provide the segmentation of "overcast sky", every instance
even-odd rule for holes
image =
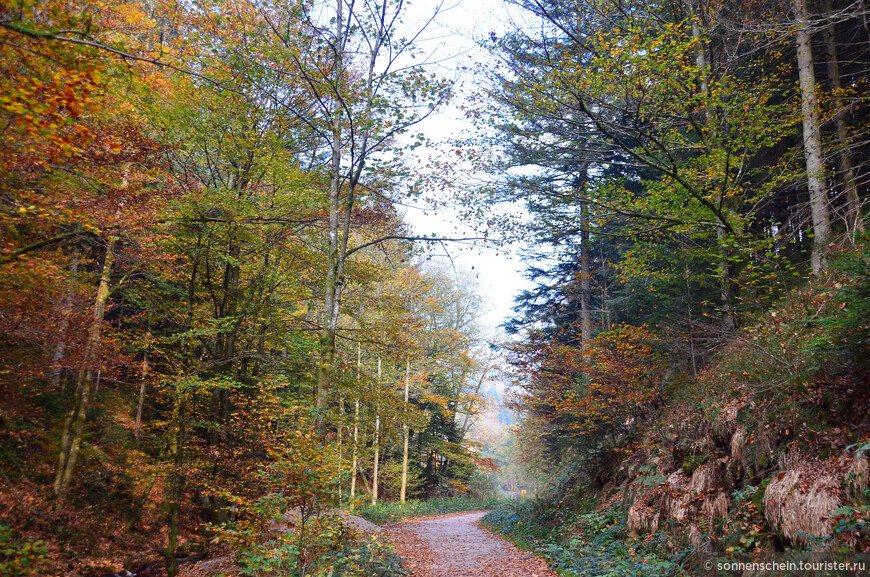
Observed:
[[[475,40],[503,30],[508,14],[500,0],[462,0],[458,2],[444,4],[441,13],[422,36],[421,46],[435,72],[444,77],[458,79],[458,97],[440,112],[425,120],[418,128],[431,139],[445,143],[468,134],[472,127],[459,112],[462,95],[475,91],[475,79],[470,72],[462,72],[463,67],[470,71],[473,64],[486,58],[485,52],[476,46]],[[432,249],[442,254],[446,250],[450,254],[439,257],[446,261],[451,258],[457,267],[473,271],[476,275],[481,294],[490,305],[485,320],[493,330],[512,315],[513,299],[520,290],[531,285],[522,276],[524,266],[515,254],[516,247],[475,248],[466,246],[446,244],[444,249]],[[454,211],[445,208],[437,212],[420,206],[406,209],[405,219],[419,234],[451,237],[476,235],[471,228],[455,217]],[[430,18],[439,4],[430,0],[421,0],[412,4],[406,26],[415,32],[419,25]],[[416,151],[422,164],[427,155],[439,152],[419,147]]]

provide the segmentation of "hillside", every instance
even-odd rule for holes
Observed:
[[[769,310],[760,313],[723,345],[696,376],[671,373],[665,400],[642,421],[622,425],[611,442],[565,448],[555,473],[539,486],[534,502],[492,513],[484,520],[499,531],[544,554],[553,567],[568,570],[568,575],[601,574],[613,570],[661,575],[694,575],[705,556],[765,559],[800,559],[782,556],[787,552],[838,552],[847,561],[851,552],[866,552],[870,543],[870,387],[868,300],[870,278],[867,257],[861,252],[845,256],[835,276],[795,289]],[[553,465],[539,460],[527,464],[532,469]]]

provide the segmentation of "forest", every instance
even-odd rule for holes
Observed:
[[[695,575],[704,556],[861,555],[870,545],[870,243],[866,213],[870,175],[870,10],[862,0],[498,0],[499,27],[476,30],[474,63],[451,70],[431,52],[430,31],[457,6],[388,0],[2,1],[0,18],[0,462],[0,575],[198,575],[193,564],[222,554],[229,562],[211,575],[411,576],[386,539],[355,530],[352,512],[373,521],[469,509],[492,509],[481,524],[542,558],[561,575]],[[437,255],[468,247],[520,251],[529,281],[498,335],[486,326],[487,299],[478,273]],[[418,232],[407,216],[413,205],[446,210],[469,232],[443,236]],[[431,124],[452,112],[469,127],[437,142]],[[511,426],[487,426],[499,410]]]

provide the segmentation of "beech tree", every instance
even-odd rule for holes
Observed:
[[[429,75],[424,64],[417,60],[415,42],[423,30],[413,31],[408,38],[403,36],[402,23],[407,8],[403,2],[351,2],[338,0],[321,4],[302,3],[286,11],[276,10],[266,3],[258,4],[260,16],[285,48],[283,74],[306,88],[306,98],[299,103],[285,98],[279,93],[270,96],[283,105],[287,114],[306,123],[318,138],[316,145],[324,154],[328,191],[324,281],[316,407],[321,413],[327,409],[336,353],[336,337],[351,237],[351,226],[361,194],[389,195],[390,166],[379,167],[372,160],[395,144],[395,139],[425,118],[447,98],[451,84]],[[290,18],[297,19],[301,28],[290,33],[284,24]],[[306,40],[301,47],[296,35],[298,30]]]
[[[809,21],[806,0],[794,0],[797,28],[795,34],[797,49],[797,63],[800,81],[800,89],[802,108],[803,146],[806,163],[807,183],[810,199],[813,229],[813,245],[811,259],[812,272],[819,277],[826,269],[825,256],[831,236],[831,226],[821,138],[820,116],[814,69],[814,62],[808,27]]]

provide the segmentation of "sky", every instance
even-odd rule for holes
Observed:
[[[441,12],[422,37],[420,46],[427,55],[433,71],[444,77],[457,79],[458,95],[446,107],[417,126],[428,138],[445,143],[469,133],[473,128],[464,118],[459,109],[463,96],[476,90],[474,77],[469,71],[474,63],[486,60],[486,53],[476,46],[475,39],[503,30],[508,17],[506,9],[500,0],[460,0],[451,4],[444,4]],[[514,296],[532,284],[523,277],[524,265],[515,253],[519,247],[472,247],[446,243],[442,248],[433,248],[439,259],[452,263],[459,269],[471,270],[476,276],[480,293],[487,303],[487,311],[483,320],[494,333],[498,326],[512,316]],[[405,219],[417,234],[451,237],[475,235],[475,231],[456,217],[456,212],[449,209],[435,211],[426,206],[406,207]],[[422,0],[411,5],[407,21],[408,30],[414,29],[431,17],[439,3],[428,0]],[[426,154],[440,154],[438,150],[418,147],[415,151],[421,164],[425,162]]]

